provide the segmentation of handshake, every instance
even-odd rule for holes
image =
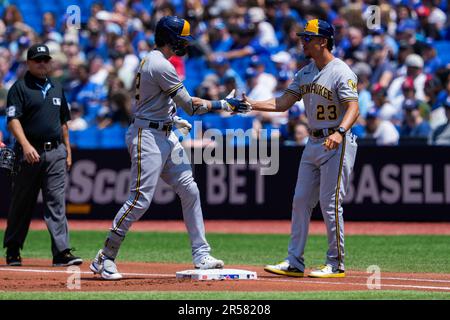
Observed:
[[[235,91],[234,89],[225,97],[226,98],[216,102],[220,103],[220,109],[224,110],[232,114],[241,113],[247,113],[253,110],[252,109],[251,105],[247,100],[243,93],[242,99],[235,98]],[[186,136],[191,131],[192,125],[186,120],[178,116],[173,116],[173,125],[180,131],[183,136]]]
[[[225,99],[221,100],[220,101],[222,105],[222,109],[229,112],[234,113],[247,113],[251,111],[252,111],[252,109],[250,103],[244,98],[244,94],[242,99],[239,99],[235,97],[235,90],[233,89],[226,97]]]

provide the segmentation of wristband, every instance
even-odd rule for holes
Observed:
[[[214,110],[222,110],[222,105],[221,101],[216,100],[212,100],[211,103],[211,109]]]

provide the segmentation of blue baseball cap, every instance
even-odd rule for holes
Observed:
[[[257,75],[255,70],[252,68],[247,68],[245,72],[245,79],[249,79],[255,77]]]
[[[323,20],[317,19],[312,19],[307,22],[305,26],[304,31],[302,32],[297,33],[298,36],[304,36],[308,35],[313,36],[319,36],[329,38],[333,38],[334,36],[334,28],[327,22]]]
[[[264,65],[264,63],[260,57],[256,55],[255,55],[251,57],[250,62],[250,66],[255,67],[260,65]]]
[[[450,110],[450,96],[448,96],[443,105],[444,105],[445,108],[449,108]]]
[[[379,109],[375,108],[377,107],[372,107],[367,111],[366,118],[367,119],[373,119],[378,118],[380,113]]]
[[[286,81],[292,78],[293,77],[293,73],[289,71],[285,70],[281,70],[277,75],[277,80],[280,81]]]
[[[418,109],[419,107],[418,101],[414,99],[406,99],[403,103],[403,109],[407,110],[411,110]]]
[[[397,28],[397,32],[402,33],[408,31],[416,31],[417,24],[415,20],[411,19],[406,19],[399,24]]]
[[[230,62],[223,56],[220,55],[218,56],[213,60],[213,64],[215,65],[222,66],[227,64]]]

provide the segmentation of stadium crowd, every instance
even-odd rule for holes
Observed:
[[[328,20],[335,28],[335,45],[333,53],[350,65],[358,77],[360,116],[352,131],[363,141],[380,145],[394,145],[414,142],[450,146],[450,23],[447,18],[450,9],[446,0],[318,0],[314,1],[270,0],[121,0],[80,0],[76,1],[36,0],[32,1],[4,1],[0,9],[0,140],[10,144],[11,137],[6,128],[6,97],[9,87],[26,71],[25,52],[32,44],[42,41],[47,44],[52,55],[52,75],[63,83],[72,114],[70,125],[72,143],[78,148],[120,148],[126,146],[123,137],[131,117],[133,105],[135,72],[143,56],[155,47],[153,31],[157,21],[164,15],[177,15],[188,20],[196,40],[189,50],[187,57],[173,57],[171,60],[190,94],[209,99],[224,98],[233,88],[240,94],[245,91],[249,98],[260,100],[280,95],[288,86],[296,71],[308,63],[302,52],[300,40],[296,33],[303,29],[305,21],[314,18]],[[200,138],[202,129],[216,128],[224,132],[228,128],[254,129],[256,137],[266,128],[270,136],[279,135],[286,145],[304,145],[308,138],[308,127],[302,102],[298,103],[286,113],[252,113],[248,116],[227,116],[223,114],[209,114],[200,118],[189,117],[179,109],[178,114],[192,122],[202,119],[202,128],[191,131],[193,141]],[[81,22],[79,30],[65,23],[73,17],[65,12],[71,3],[80,6]],[[379,25],[369,25],[372,5],[377,5],[381,16]]]

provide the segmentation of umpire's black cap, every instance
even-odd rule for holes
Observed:
[[[319,36],[332,39],[334,36],[334,30],[332,26],[327,22],[323,20],[317,19],[312,19],[307,22],[305,26],[304,31],[302,32],[297,33],[298,36]]]
[[[33,60],[39,58],[43,58],[43,57],[51,59],[49,48],[44,44],[35,44],[28,49],[27,54],[27,60]]]

